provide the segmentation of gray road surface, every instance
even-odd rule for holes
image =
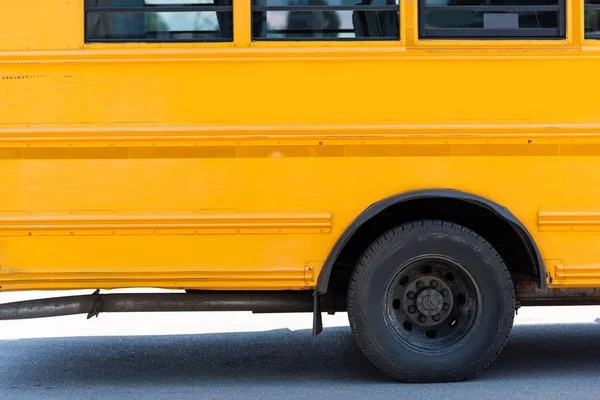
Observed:
[[[329,328],[313,344],[308,330],[281,329],[259,332],[247,332],[141,336],[99,336],[5,340],[0,341],[0,399],[218,399],[441,399],[600,399],[600,325],[599,320],[578,324],[516,325],[507,347],[493,366],[477,380],[457,384],[410,385],[396,383],[383,376],[361,355],[347,326]],[[49,322],[39,321],[40,330]]]

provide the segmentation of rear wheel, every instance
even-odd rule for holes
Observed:
[[[457,381],[471,378],[494,360],[506,343],[514,317],[514,290],[510,275],[502,259],[491,245],[475,233],[459,225],[441,221],[420,221],[397,228],[380,237],[365,253],[354,270],[348,290],[348,310],[351,327],[363,352],[377,367],[401,381],[420,382]]]

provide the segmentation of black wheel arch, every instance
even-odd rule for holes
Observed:
[[[481,196],[453,189],[427,189],[407,192],[389,197],[373,204],[363,211],[346,229],[338,239],[329,254],[320,273],[317,284],[317,293],[324,294],[328,292],[330,278],[337,260],[354,235],[359,231],[362,226],[386,210],[401,204],[417,200],[434,199],[446,199],[469,203],[493,213],[497,218],[505,222],[519,238],[527,252],[527,256],[536,273],[536,282],[538,287],[543,288],[547,287],[545,266],[539,250],[532,236],[522,222],[507,208]]]

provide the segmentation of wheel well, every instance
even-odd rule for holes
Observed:
[[[463,199],[440,197],[418,198],[395,203],[389,206],[376,214],[361,225],[346,242],[333,263],[330,276],[328,282],[327,291],[332,290],[335,295],[345,295],[352,270],[365,250],[383,233],[395,227],[408,222],[425,219],[433,219],[449,221],[462,225],[476,232],[492,244],[504,260],[514,280],[533,280],[540,281],[539,267],[532,255],[531,249],[513,225],[492,209],[474,202]]]

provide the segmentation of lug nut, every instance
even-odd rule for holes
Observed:
[[[448,303],[444,303],[442,308],[444,309],[442,310],[447,310],[445,311],[449,310],[450,306]]]
[[[435,315],[432,317],[435,322],[436,320],[436,322],[440,320],[440,316],[439,315]]]
[[[423,323],[426,322],[426,316],[424,315],[420,315],[419,317],[419,321]]]
[[[415,295],[412,291],[407,293],[407,297],[410,299],[414,299]]]
[[[424,286],[423,283],[424,282],[418,281],[416,284],[417,288],[422,288]]]
[[[449,293],[447,289],[443,289],[445,290],[442,290],[441,294],[444,296],[447,296]]]
[[[438,282],[436,280],[432,280],[430,283],[430,286],[433,288],[437,288],[438,286]]]
[[[416,311],[416,307],[411,305],[411,306],[408,307],[408,312],[411,313],[415,313]]]

